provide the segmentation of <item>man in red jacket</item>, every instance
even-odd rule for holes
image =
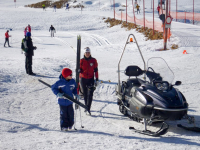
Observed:
[[[10,35],[8,34],[9,30],[7,30],[7,32],[5,34],[5,40],[4,47],[7,47],[5,45],[7,41],[9,47],[11,47],[9,44],[9,39]]]
[[[85,104],[88,108],[88,112],[90,112],[90,110],[93,98],[94,86],[94,74],[96,79],[96,85],[98,82],[98,64],[96,59],[92,57],[91,56],[91,52],[89,47],[87,47],[85,48],[84,59],[83,57],[80,61],[80,87],[82,92],[83,92]],[[89,115],[91,115],[90,113]]]

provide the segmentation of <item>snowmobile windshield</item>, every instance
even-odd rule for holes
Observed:
[[[146,74],[150,81],[166,81],[170,84],[172,84],[172,83],[174,79],[174,74],[164,59],[159,57],[153,57],[149,59],[147,63],[147,69],[148,67]]]

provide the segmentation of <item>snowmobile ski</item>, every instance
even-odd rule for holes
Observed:
[[[65,95],[65,92],[63,96],[67,98],[69,100],[75,103],[88,111],[88,110],[87,106],[82,103],[78,101],[73,98],[72,98],[66,94]],[[52,88],[50,87],[52,86],[47,83],[39,79],[37,80],[42,83],[50,88]]]
[[[189,131],[200,132],[200,128],[198,127],[190,127],[184,126],[180,124],[177,124],[177,127],[184,129]]]
[[[161,127],[158,131],[154,132],[153,132],[149,130],[138,130],[133,127],[129,127],[130,130],[133,130],[138,133],[151,136],[157,137],[165,134],[166,133],[167,133],[169,126],[169,125],[164,122],[163,123]]]

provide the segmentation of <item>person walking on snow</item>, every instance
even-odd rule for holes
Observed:
[[[43,4],[42,6],[43,8],[43,12],[45,10],[46,12],[45,8],[45,4]]]
[[[157,8],[158,14],[159,15],[160,8],[159,4]]]
[[[56,13],[56,5],[54,5],[54,9],[53,12],[55,10]]]
[[[68,9],[69,12],[69,4],[67,2],[66,7],[66,11]]]
[[[49,33],[51,30],[51,37],[54,37],[54,33],[56,33],[55,29],[52,24],[50,28],[49,29]]]
[[[27,31],[31,33],[31,27],[28,23],[27,29],[29,30]]]
[[[61,131],[66,131],[72,129],[72,127],[74,124],[74,115],[73,102],[69,101],[67,98],[63,97],[64,93],[73,98],[73,94],[75,96],[77,100],[79,100],[79,96],[77,93],[77,88],[76,83],[74,79],[72,79],[72,70],[71,70],[68,68],[64,68],[62,71],[61,75],[59,76],[59,80],[54,84],[51,87],[51,88],[53,92],[57,97],[58,98],[58,102],[60,109],[60,125]]]
[[[91,104],[92,104],[94,88],[94,74],[96,79],[95,85],[97,86],[98,84],[98,64],[96,59],[91,56],[91,51],[89,47],[87,47],[85,48],[84,59],[83,57],[80,61],[80,90],[84,97],[85,104],[88,108],[88,112],[90,112]],[[91,115],[90,113],[88,114]]]
[[[26,39],[27,28],[27,26],[24,30],[24,35]]]
[[[9,30],[7,30],[5,34],[5,40],[4,47],[7,47],[5,46],[7,41],[8,44],[8,47],[12,47],[9,45],[9,37],[11,37],[9,34]]]
[[[139,10],[140,6],[138,4],[136,5],[137,11],[137,15],[139,11],[140,14],[140,8]]]
[[[35,50],[38,48],[34,46],[33,45],[31,37],[31,33],[29,32],[27,32],[25,42],[27,48],[27,52],[25,52],[26,59],[25,61],[25,65],[26,73],[30,75],[36,75],[36,74],[32,72],[32,56],[34,56],[34,54],[33,50]]]

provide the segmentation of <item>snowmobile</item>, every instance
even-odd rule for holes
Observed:
[[[132,127],[128,127],[138,133],[154,136],[158,136],[163,135],[168,132],[169,125],[164,121],[171,121],[184,119],[188,119],[189,123],[194,123],[194,117],[187,115],[188,108],[188,104],[184,96],[175,86],[181,85],[181,81],[176,81],[175,84],[171,84],[174,78],[174,74],[164,59],[157,57],[150,58],[146,63],[143,56],[136,39],[134,35],[130,34],[127,40],[123,51],[120,58],[118,65],[118,83],[116,86],[117,103],[119,106],[119,110],[123,115],[127,116],[135,121],[140,122],[144,124],[144,130],[139,130]],[[127,45],[129,40],[130,36],[133,36],[134,42],[137,46],[139,52],[144,64],[144,70],[137,66],[133,65],[127,66],[123,73],[129,78],[125,81],[120,82],[120,64]],[[157,123],[160,123],[160,128],[154,132],[147,129],[147,127]],[[183,126],[180,124],[176,126],[189,130],[200,132],[200,128],[196,127],[189,127]],[[143,79],[138,77],[144,75]]]

